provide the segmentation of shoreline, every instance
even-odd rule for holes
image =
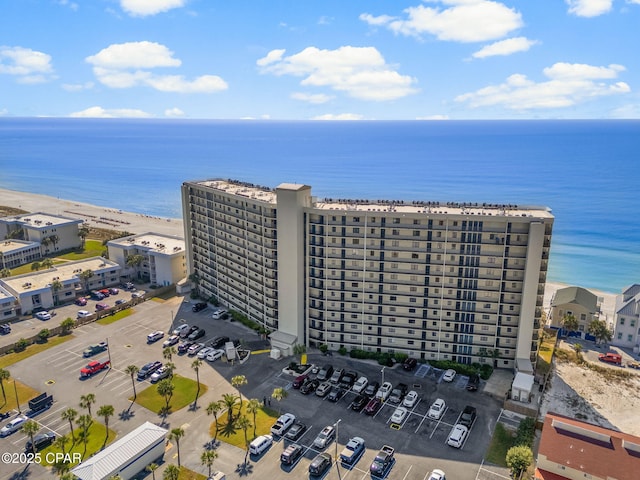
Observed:
[[[41,211],[68,217],[81,219],[91,226],[127,231],[136,234],[150,232],[183,237],[185,236],[183,220],[179,218],[173,218],[159,217],[121,210],[39,194],[23,192],[0,188],[0,205],[12,206],[32,212]],[[608,321],[613,321],[615,309],[615,298],[620,292],[610,292],[594,289],[587,289],[602,299],[602,311]],[[545,285],[543,309],[548,313],[551,300],[557,290],[569,286],[581,286],[549,281]]]

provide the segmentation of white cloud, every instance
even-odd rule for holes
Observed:
[[[164,115],[168,117],[181,117],[185,115],[185,113],[180,109],[176,107],[172,107],[174,108],[167,109],[164,111]]]
[[[141,110],[135,109],[105,109],[99,106],[93,106],[95,107],[90,107],[82,111],[72,113],[68,116],[73,117],[96,118],[146,118],[151,117],[151,115]]]
[[[284,58],[284,50],[273,50],[265,57],[256,61],[262,72],[278,76],[287,75],[302,77],[301,86],[328,87],[336,91],[343,92],[352,97],[364,100],[375,100],[380,101],[398,99],[414,93],[418,90],[412,86],[417,82],[414,78],[400,74],[387,64],[378,50],[373,47],[362,47],[342,46],[335,50],[321,50],[315,47],[308,47],[296,54]]]
[[[32,50],[27,48],[19,47],[0,46],[0,74],[16,75],[18,83],[30,84],[41,83],[51,80],[53,77],[53,69],[51,65],[51,56],[42,52]]]
[[[312,120],[336,120],[340,121],[349,120],[361,120],[365,118],[359,114],[345,113],[343,114],[325,114],[317,116],[312,118]]]
[[[565,0],[569,7],[569,13],[582,17],[593,17],[608,13],[611,9],[613,0]]]
[[[57,3],[62,6],[69,7],[71,10],[76,11],[78,10],[78,4],[74,2],[72,2],[68,0],[58,0]]]
[[[8,114],[8,110],[5,108],[1,109],[0,110],[0,116],[4,116]]]
[[[326,103],[336,97],[324,94],[310,94],[299,92],[295,92],[291,94],[291,98],[297,100],[307,102],[313,104],[321,104]]]
[[[490,0],[429,0],[433,3],[443,4],[445,8],[420,5],[404,9],[405,17],[394,17],[387,15],[375,16],[368,14],[360,14],[360,19],[374,26],[385,26],[395,33],[420,38],[427,33],[443,41],[470,42],[476,42],[492,40],[500,38],[523,26],[521,14],[499,2]]]
[[[63,84],[62,87],[65,90],[70,92],[74,92],[93,89],[91,88],[95,87],[93,82],[86,82],[83,84]]]
[[[455,97],[457,102],[465,103],[474,108],[490,106],[500,106],[514,110],[522,110],[569,107],[597,97],[628,93],[631,88],[624,82],[607,82],[602,80],[611,80],[617,78],[618,73],[625,69],[619,65],[609,65],[607,68],[581,64],[557,63],[552,66],[544,69],[543,73],[549,80],[538,82],[533,81],[521,74],[515,74],[508,77],[504,83],[490,86]]]
[[[478,51],[472,54],[472,58],[484,58],[494,56],[504,56],[519,52],[528,51],[530,47],[540,42],[534,40],[530,40],[525,37],[515,37],[504,40],[498,41],[484,47]]]
[[[147,86],[163,92],[190,93],[211,93],[225,90],[229,87],[221,77],[213,75],[203,75],[187,81],[182,75],[156,75],[150,69],[161,67],[179,67],[182,63],[166,46],[153,42],[143,41],[118,44],[113,44],[94,55],[87,57],[86,61],[93,65],[94,74],[101,83],[112,88],[129,88],[137,86]]]
[[[121,8],[131,16],[139,16],[141,17],[154,15],[168,11],[172,9],[184,7],[183,6],[187,3],[186,0],[120,0]]]
[[[449,120],[449,116],[448,115],[440,114],[435,114],[429,116],[417,117],[416,120],[435,121],[445,120]]]
[[[615,109],[610,113],[610,118],[623,119],[640,119],[640,104],[628,104]],[[640,0],[637,0],[637,3],[640,3]]]

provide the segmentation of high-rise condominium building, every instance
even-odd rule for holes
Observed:
[[[182,188],[188,272],[195,275],[202,295],[211,296],[273,331],[272,341],[285,349],[294,343],[381,352],[396,351],[427,360],[447,359],[463,363],[495,361],[498,367],[514,368],[517,359],[535,360],[554,217],[548,208],[514,205],[326,199],[315,199],[309,186],[283,183],[275,189],[230,180],[185,181]]]

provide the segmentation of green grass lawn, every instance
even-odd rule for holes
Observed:
[[[515,445],[516,436],[515,432],[507,430],[503,424],[497,422],[490,445],[485,456],[486,461],[496,465],[506,467],[506,455],[508,450]]]
[[[29,345],[26,349],[20,352],[7,353],[0,358],[0,368],[5,368],[24,359],[37,354],[50,348],[75,338],[72,334],[67,334],[69,335],[50,337],[46,343],[37,343]]]
[[[209,431],[211,438],[215,437],[216,427],[219,431],[217,439],[246,450],[244,431],[234,425],[229,426],[227,422],[228,418],[226,411],[218,415],[218,423],[212,422]],[[270,408],[261,406],[256,415],[256,426],[254,435],[254,428],[252,427],[247,430],[247,438],[249,442],[258,436],[270,433],[271,427],[279,416],[278,412]],[[243,401],[241,415],[246,415],[250,422],[254,423],[253,414],[246,412],[247,401]],[[236,407],[234,417],[238,416]]]
[[[81,252],[71,252],[57,257],[67,260],[74,261],[97,256],[101,256],[106,248],[101,241],[97,240],[92,240],[86,239],[84,250]]]
[[[25,404],[29,400],[35,397],[41,393],[19,381],[15,381],[15,387],[14,384],[14,379],[10,379],[3,382],[4,391],[6,395],[6,401],[0,397],[0,412],[5,412],[17,409],[16,398],[16,393],[20,403]]]
[[[170,409],[174,412],[181,409],[190,404],[194,401],[197,390],[197,382],[193,380],[177,375],[174,375],[173,380],[175,387],[173,395],[170,402]],[[157,393],[157,385],[155,383],[137,394],[136,403],[153,412],[159,413],[166,404],[165,399]],[[205,384],[200,383],[200,397],[205,394],[208,388]],[[128,399],[133,401],[133,396]]]
[[[107,440],[105,445],[106,427],[94,419],[93,423],[89,429],[89,434],[85,453],[85,445],[79,438],[79,429],[74,427],[75,436],[73,442],[69,441],[65,447],[65,453],[78,453],[83,454],[83,461],[95,453],[102,450],[103,446],[107,445],[116,439],[116,432],[110,429]],[[48,452],[59,453],[63,450],[57,449],[52,445],[42,450],[42,465],[47,466],[52,465],[46,461]],[[71,437],[70,431],[67,436]]]
[[[197,473],[181,465],[180,469],[180,473],[178,479],[179,480],[207,480],[207,476],[202,474]]]
[[[131,315],[134,311],[130,308],[128,308],[115,313],[112,315],[108,315],[95,322],[101,325],[107,325],[115,322]]]

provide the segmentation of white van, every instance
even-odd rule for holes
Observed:
[[[263,435],[258,437],[251,442],[249,446],[249,451],[251,455],[259,456],[272,445],[273,439],[271,435]]]

